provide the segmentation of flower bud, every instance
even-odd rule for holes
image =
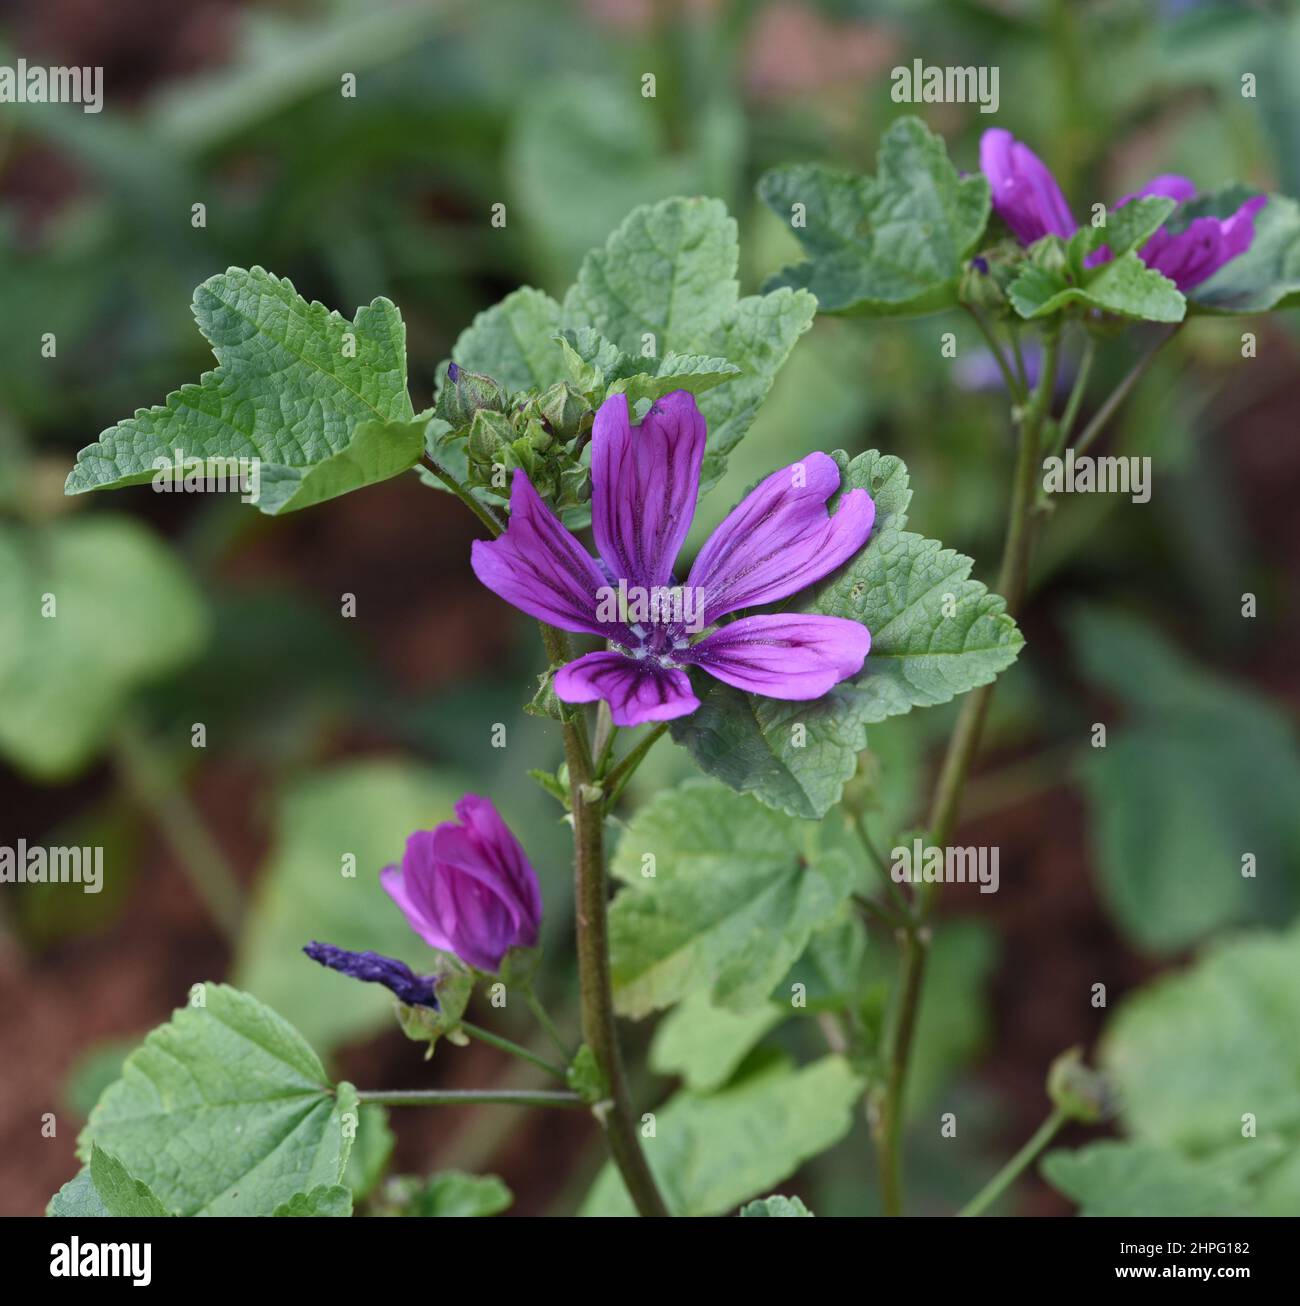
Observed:
[[[448,423],[456,431],[470,425],[479,411],[502,412],[506,405],[506,392],[492,377],[463,369],[453,362],[448,365],[446,377],[439,391],[435,407],[435,415]]]

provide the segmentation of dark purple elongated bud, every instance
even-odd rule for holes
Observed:
[[[439,1008],[435,994],[436,978],[432,976],[417,976],[404,962],[369,951],[357,952],[313,941],[302,948],[305,954],[322,965],[359,980],[383,984],[406,1005]]]

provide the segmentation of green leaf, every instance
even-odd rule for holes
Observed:
[[[787,290],[739,300],[736,276],[739,254],[736,225],[720,201],[676,198],[634,210],[603,246],[588,254],[563,304],[562,323],[570,331],[589,325],[629,356],[641,356],[647,347],[658,357],[693,355],[725,359],[741,370],[702,393],[699,405],[709,428],[702,489],[708,489],[724,469],[726,457],[744,435],[799,335],[810,326],[817,306],[811,295]]]
[[[714,1091],[727,1083],[753,1047],[790,1014],[790,1008],[767,1002],[741,1014],[713,1005],[706,990],[697,990],[686,997],[661,1020],[656,1029],[649,1053],[649,1063],[652,1070],[661,1075],[682,1077],[687,1088],[700,1092]]]
[[[427,769],[391,761],[364,761],[305,777],[280,802],[272,851],[260,877],[234,965],[235,982],[286,1015],[316,1047],[328,1050],[391,1022],[394,999],[379,985],[363,984],[323,969],[301,953],[305,944],[314,940],[400,958],[420,973],[432,973],[435,958],[379,884],[379,870],[400,860],[406,836],[416,829],[427,829],[450,816],[458,790]]]
[[[298,295],[290,283],[258,268],[232,268],[207,280],[194,292],[193,313],[220,366],[168,396],[165,405],[142,411],[104,432],[99,441],[82,450],[64,488],[68,494],[147,483],[157,475],[156,458],[171,461],[177,449],[187,458],[258,459],[265,492],[258,506],[272,514],[302,507],[406,470],[420,456],[409,427],[414,415],[406,387],[405,329],[395,306],[383,297],[358,310],[352,322]]]
[[[812,1217],[814,1213],[797,1197],[790,1198],[775,1195],[762,1199],[757,1199],[747,1204],[740,1210],[739,1215],[746,1218],[779,1217],[787,1218],[794,1217]]]
[[[500,1178],[493,1175],[479,1176],[449,1169],[424,1178],[412,1176],[399,1176],[389,1181],[377,1206],[377,1214],[416,1217],[490,1217],[508,1209],[514,1200],[510,1190]]]
[[[949,161],[942,138],[931,133],[919,119],[909,116],[894,121],[880,142],[877,177],[865,177],[816,164],[793,165],[770,170],[759,182],[759,195],[782,220],[804,219],[792,228],[810,261],[781,270],[767,285],[805,288],[815,295],[822,313],[862,315],[914,315],[938,311],[956,305],[959,278],[987,223],[990,209],[989,185],[981,174],[962,177]]]
[[[713,358],[697,354],[684,355],[673,352],[659,360],[653,372],[639,371],[616,380],[610,387],[610,393],[625,392],[631,405],[655,401],[674,391],[685,390],[698,396],[738,375],[741,369],[723,358]]]
[[[512,393],[535,388],[541,390],[559,380],[566,379],[565,354],[556,339],[560,320],[560,306],[546,293],[527,287],[512,292],[498,304],[476,316],[471,325],[460,336],[452,352],[453,359],[462,367],[491,376]]]
[[[1199,1160],[1151,1143],[1100,1141],[1074,1152],[1058,1150],[1048,1154],[1041,1163],[1042,1175],[1056,1188],[1077,1203],[1083,1216],[1169,1217],[1174,1216],[1243,1216],[1255,1214],[1257,1197],[1248,1181],[1251,1172],[1277,1161],[1277,1151],[1264,1140],[1240,1140],[1240,1152],[1225,1164],[1223,1159]]]
[[[307,1217],[348,1217],[352,1214],[353,1194],[350,1188],[342,1185],[320,1185],[307,1192],[297,1194],[274,1210],[273,1216],[298,1218]]]
[[[349,1154],[345,1179],[351,1191],[353,1201],[362,1201],[372,1193],[387,1169],[396,1141],[395,1136],[388,1123],[388,1112],[384,1106],[375,1104],[361,1105],[358,1114],[357,1131]]]
[[[1281,1136],[1293,1150],[1300,1137],[1300,1045],[1294,1035],[1300,1024],[1300,927],[1281,935],[1255,933],[1215,945],[1189,970],[1162,978],[1126,1000],[1109,1021],[1102,1047],[1102,1063],[1119,1087],[1124,1125],[1136,1139],[1198,1155],[1235,1149],[1243,1140],[1243,1115],[1253,1115],[1259,1140]]]
[[[163,1205],[145,1183],[133,1178],[119,1160],[99,1147],[93,1146],[88,1166],[51,1198],[48,1215],[68,1217],[149,1217],[171,1216],[172,1212]]]
[[[1075,275],[1067,268],[1055,269],[1029,263],[1008,288],[1008,295],[1017,312],[1026,319],[1046,318],[1071,307],[1093,309],[1137,319],[1170,323],[1182,322],[1186,312],[1186,301],[1173,282],[1145,264],[1135,252],[1131,252],[1083,271],[1077,283],[1070,279]]]
[[[819,827],[766,809],[714,782],[695,777],[660,794],[638,811],[619,841],[610,869],[627,887],[615,898],[610,915],[611,962],[616,1007],[635,1019],[681,1000],[694,990],[710,991],[715,1004],[740,1011],[762,1003],[802,951],[813,929],[830,917],[852,889],[852,871],[842,851],[819,847]]]
[[[1105,747],[1086,750],[1079,769],[1093,814],[1094,856],[1106,903],[1124,932],[1141,947],[1156,952],[1182,948],[1225,924],[1290,918],[1300,900],[1300,834],[1294,816],[1300,805],[1300,755],[1293,730],[1270,702],[1195,665],[1149,627],[1119,613],[1090,609],[1076,611],[1068,628],[1085,677],[1125,703],[1126,719],[1112,727]],[[1244,854],[1254,857],[1253,876],[1242,874]]]
[[[0,524],[0,754],[39,780],[58,780],[83,769],[107,743],[132,693],[197,656],[207,635],[208,620],[193,581],[164,545],[140,524],[114,515],[60,520],[32,530]]]
[[[1114,260],[1139,249],[1167,220],[1177,206],[1175,201],[1166,197],[1145,197],[1108,211],[1105,226],[1083,228],[1089,234],[1085,247],[1087,253],[1106,247]]]
[[[828,1056],[798,1071],[782,1062],[718,1094],[705,1096],[681,1091],[655,1114],[655,1135],[643,1143],[645,1154],[671,1212],[680,1216],[717,1216],[733,1210],[754,1195],[784,1181],[805,1161],[833,1145],[848,1133],[862,1086],[843,1057]],[[635,1211],[616,1171],[606,1163],[584,1203],[582,1215],[632,1215]]]
[[[1294,306],[1300,301],[1300,203],[1289,197],[1271,194],[1262,210],[1254,216],[1255,237],[1249,250],[1224,266],[1210,278],[1190,290],[1189,297],[1194,311],[1228,314],[1253,313]],[[1230,217],[1245,201],[1260,192],[1241,186],[1230,186],[1186,203],[1179,216],[1180,225],[1201,216]]]
[[[105,1092],[78,1139],[78,1154],[85,1160],[96,1146],[113,1153],[130,1174],[142,1180],[165,1206],[182,1215],[267,1215],[299,1193],[343,1181],[351,1135],[346,1119],[357,1111],[356,1095],[350,1084],[331,1085],[316,1054],[284,1019],[249,995],[224,985],[202,985],[203,1005],[178,1009],[170,1022],[154,1030],[124,1064],[122,1077]]]
[[[837,802],[867,743],[867,726],[916,707],[937,705],[991,680],[1014,661],[1024,642],[1002,599],[968,577],[973,561],[932,541],[889,525],[890,514],[902,520],[907,501],[905,473],[873,452],[850,463],[845,485],[882,482],[881,498],[886,524],[852,562],[783,607],[859,620],[871,631],[872,645],[862,673],[813,702],[792,702],[743,693],[699,672],[691,677],[701,708],[672,724],[673,739],[685,745],[703,771],[795,817],[820,818]]]

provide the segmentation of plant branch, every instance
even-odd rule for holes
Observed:
[[[469,508],[494,538],[501,535],[504,528],[494,512],[479,500],[446,469],[427,452],[422,455],[422,464]]]
[[[1146,372],[1160,351],[1177,332],[1182,324],[1178,324],[1157,338],[1147,349],[1089,422],[1074,445],[1076,455],[1082,454],[1094,441]]]
[[[484,1028],[462,1021],[461,1027],[470,1037],[530,1063],[563,1082],[567,1082],[566,1071],[526,1048]]]
[[[1000,369],[1009,393],[1017,403],[1023,401],[1024,392],[1020,383],[1013,373],[991,328],[976,308],[969,304],[963,304],[982,334],[991,353]]]
[[[507,1105],[570,1108],[581,1108],[586,1104],[577,1093],[567,1091],[467,1090],[420,1090],[404,1091],[366,1090],[357,1093],[359,1103],[395,1106]]]
[[[653,727],[603,778],[603,786],[606,792],[605,805],[606,811],[612,810],[618,798],[652,747],[669,729],[669,723],[661,722]]]
[[[604,795],[600,792],[590,798],[595,777],[583,718],[575,713],[563,723],[575,847],[575,908],[582,1033],[602,1074],[609,1097],[608,1110],[600,1114],[610,1152],[638,1212],[645,1217],[669,1214],[639,1142],[636,1118],[624,1072],[615,1019],[609,961],[607,914],[607,889],[604,860]],[[542,636],[551,665],[568,661],[571,655],[566,635],[542,623]]]
[[[979,1216],[999,1197],[1048,1145],[1069,1118],[1066,1112],[1058,1107],[1047,1118],[1039,1128],[1024,1145],[958,1214],[963,1217]]]

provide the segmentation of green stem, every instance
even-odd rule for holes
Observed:
[[[563,1082],[568,1082],[565,1070],[532,1052],[528,1049],[486,1029],[463,1021],[460,1026],[470,1037],[530,1063]]]
[[[980,331],[1002,374],[1009,393],[1017,403],[1023,401],[1024,395],[1023,389],[1013,373],[992,330],[977,309],[972,305],[966,303],[965,307]]]
[[[492,510],[482,503],[447,470],[426,452],[422,458],[423,464],[466,505],[486,528],[493,537],[501,535],[504,528]]]
[[[1090,332],[1086,337],[1074,383],[1063,414],[1058,425],[1057,435],[1049,454],[1058,457],[1068,441],[1080,408],[1096,353],[1096,341]]]
[[[606,793],[605,811],[612,810],[623,790],[652,747],[669,729],[668,723],[659,723],[646,733],[630,751],[604,776],[603,787]]]
[[[589,801],[595,779],[583,718],[575,712],[563,724],[565,754],[568,767],[575,848],[575,912],[582,1034],[603,1076],[609,1097],[608,1109],[600,1114],[611,1154],[638,1212],[644,1216],[666,1216],[668,1211],[640,1145],[637,1119],[625,1077],[614,1012],[609,959],[606,880],[603,845],[605,800],[603,794]],[[571,655],[566,635],[542,623],[541,631],[551,664],[568,662]]]
[[[395,1106],[515,1105],[567,1108],[582,1108],[585,1104],[580,1095],[567,1091],[467,1090],[446,1090],[380,1091],[358,1091],[359,1103]]]
[[[243,914],[243,891],[230,865],[182,785],[177,780],[171,762],[135,722],[128,720],[121,725],[113,741],[113,757],[124,786],[136,802],[151,816],[215,922],[229,943],[237,939]]]
[[[1179,330],[1180,324],[1157,338],[1148,348],[1090,421],[1074,445],[1075,455],[1081,455],[1092,444],[1150,366],[1162,348]]]
[[[1025,1144],[958,1214],[963,1217],[979,1216],[998,1198],[1047,1146],[1070,1117],[1058,1106],[1047,1118],[1039,1128]]]
[[[573,1052],[566,1044],[550,1016],[530,986],[525,990],[524,999],[526,1004],[556,1048],[567,1061],[572,1060]]]
[[[903,1193],[901,1151],[906,1081],[928,951],[928,934],[921,925],[933,908],[937,884],[929,883],[919,887],[916,920],[903,934],[900,964],[901,1001],[889,1058],[889,1072],[878,1129],[882,1197],[886,1214],[901,1214]],[[1025,589],[1032,541],[1042,429],[1048,416],[1059,362],[1059,330],[1049,328],[1045,336],[1042,370],[1032,398],[1020,417],[1020,433],[1008,525],[997,587],[1012,615],[1018,611]],[[967,694],[940,770],[928,823],[929,841],[936,847],[945,847],[954,831],[967,775],[977,751],[995,681]]]

